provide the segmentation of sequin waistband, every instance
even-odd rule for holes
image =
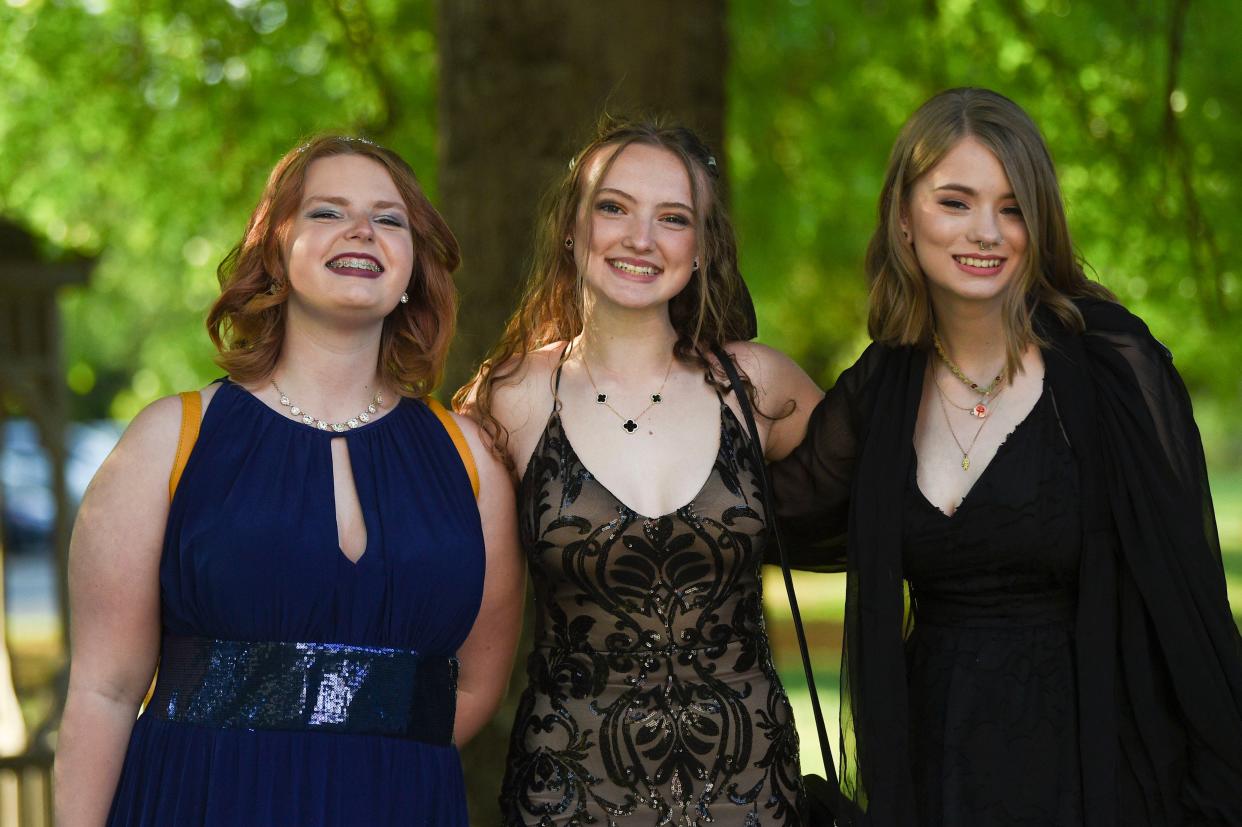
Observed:
[[[194,637],[166,636],[163,642],[156,689],[147,710],[160,719],[220,728],[257,730],[315,731],[400,737],[436,745],[451,745],[455,711],[458,665],[456,657],[428,656],[407,650],[328,643],[305,643],[225,641]]]

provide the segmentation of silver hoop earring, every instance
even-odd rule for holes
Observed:
[[[400,299],[400,304],[407,304],[409,300],[408,294],[406,292],[402,292]]]
[[[695,257],[692,262],[692,271],[698,271],[700,266],[699,261],[697,257]]]
[[[564,245],[567,250],[572,250],[574,246],[574,242],[572,237],[566,237],[565,242],[564,240]]]

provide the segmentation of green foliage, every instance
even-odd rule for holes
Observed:
[[[1242,79],[1231,35],[1242,27],[1242,5],[1223,3],[1028,0],[831,3],[821,0],[737,0],[729,4],[728,157],[745,272],[757,296],[765,339],[789,351],[826,385],[862,349],[866,291],[861,264],[888,150],[900,124],[919,103],[943,87],[966,84],[987,85],[1013,97],[1042,125],[1058,161],[1075,239],[1100,279],[1143,316],[1176,353],[1216,450],[1242,451],[1229,410],[1242,399],[1241,273],[1228,254],[1239,242],[1237,146],[1242,145]],[[0,11],[0,211],[64,246],[102,255],[91,286],[66,296],[68,376],[81,416],[128,416],[153,397],[204,382],[215,373],[201,321],[216,291],[214,265],[238,239],[272,163],[301,136],[322,129],[368,134],[404,153],[434,191],[437,53],[431,0],[228,0],[7,0]]]
[[[1224,3],[1031,0],[835,3],[788,0],[778,3],[731,3],[732,71],[729,78],[728,152],[745,274],[757,294],[764,338],[788,351],[826,384],[851,362],[863,345],[866,291],[861,267],[889,149],[902,122],[921,102],[943,88],[966,85],[992,87],[1019,102],[1041,126],[1058,163],[1074,239],[1099,279],[1145,319],[1171,350],[1205,416],[1218,453],[1242,454],[1237,427],[1218,414],[1242,402],[1242,272],[1226,253],[1242,241],[1235,215],[1239,199],[1238,147],[1242,144],[1242,82],[1233,35],[1242,28],[1242,5]]]
[[[339,0],[311,3],[247,0],[86,0],[74,2],[8,1],[0,15],[0,210],[61,245],[101,255],[89,288],[66,296],[68,380],[78,396],[78,415],[127,417],[156,396],[200,384],[217,373],[202,321],[217,291],[213,269],[237,241],[273,163],[306,134],[325,130],[367,135],[399,150],[433,186],[435,159],[434,89],[437,66],[429,2]]]

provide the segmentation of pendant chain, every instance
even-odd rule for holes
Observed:
[[[383,396],[381,390],[376,392],[364,410],[352,417],[342,422],[333,423],[316,417],[291,401],[272,378],[270,382],[279,396],[279,401],[281,405],[288,409],[290,415],[307,425],[323,431],[331,431],[340,433],[357,428],[369,422],[383,404]]]
[[[1004,370],[997,374],[989,385],[983,387],[966,376],[962,370],[950,359],[937,333],[933,330],[933,342],[937,355],[952,375],[971,390],[981,396],[972,407],[962,407],[949,400],[949,404],[962,410],[968,411],[976,417],[982,419],[988,416],[990,409],[990,405],[1003,389]],[[940,389],[942,398],[948,399],[936,377],[937,388]]]
[[[955,377],[966,386],[986,398],[994,392],[1003,379],[1004,370],[998,373],[985,388],[967,377],[964,373],[949,357],[937,333],[933,331],[933,342],[937,355]]]
[[[983,419],[990,413],[993,406],[1007,385],[995,390],[991,395],[991,399],[982,398],[972,405],[960,405],[951,399],[933,370],[933,379],[943,399],[951,406],[959,410],[970,413],[977,418]]]
[[[584,351],[582,362],[593,391],[595,402],[605,407],[623,421],[621,426],[628,434],[633,434],[638,428],[637,420],[641,419],[654,406],[662,403],[662,393],[670,375],[675,357],[672,353],[666,371],[658,390],[649,396],[650,400],[646,407],[633,417],[626,417],[614,408],[608,400],[608,394],[600,391],[592,375]]]
[[[937,380],[933,377],[937,388],[940,405],[946,425],[954,442],[962,455],[960,464],[963,471],[968,471],[970,467],[969,453],[974,448],[983,428],[987,423],[987,418],[980,417],[981,421],[968,446],[963,446],[954,429],[950,419],[947,404],[947,396]],[[999,396],[999,390],[996,395]]]

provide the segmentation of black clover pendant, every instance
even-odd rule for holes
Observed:
[[[651,395],[651,400],[653,404],[658,404],[662,402],[662,397],[660,393],[656,393]]]
[[[606,404],[607,400],[607,393],[597,392],[596,395],[595,400],[597,404]]]
[[[622,426],[627,432],[631,434],[635,432],[638,428],[637,423],[632,419],[627,419]]]

